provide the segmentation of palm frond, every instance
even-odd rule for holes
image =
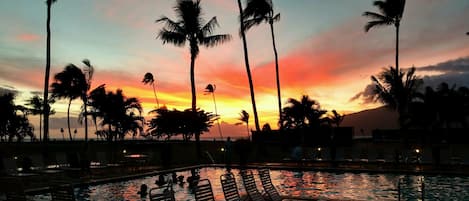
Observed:
[[[364,27],[365,32],[368,32],[371,28],[376,27],[387,26],[391,24],[392,24],[392,22],[386,21],[371,21],[367,23]]]
[[[202,36],[203,36],[207,35],[212,34],[213,29],[218,26],[219,26],[217,20],[217,18],[215,17],[211,17],[213,18],[209,20],[200,30]]]
[[[212,47],[217,45],[220,44],[224,43],[230,40],[231,40],[231,35],[227,34],[223,34],[219,35],[214,35],[206,37],[202,38],[204,39],[199,39],[199,42],[206,47]]]
[[[181,23],[177,22],[174,21],[165,16],[162,16],[162,17],[154,22],[159,23],[164,23],[164,27],[168,30],[173,32],[177,32],[184,33],[185,31],[183,27],[182,28]]]
[[[185,45],[186,37],[185,35],[179,32],[176,32],[170,31],[164,28],[164,29],[161,30],[157,38],[160,38],[163,42],[163,44],[168,43],[175,44],[173,45],[179,46],[183,46]]]
[[[386,16],[378,13],[373,12],[369,12],[367,11],[365,12],[361,15],[367,17],[380,21],[386,21],[390,19]]]
[[[248,19],[243,21],[245,29],[245,32],[249,31],[248,30],[254,26],[256,26],[264,22],[269,22],[269,18],[263,17],[256,17],[258,18],[254,18]]]
[[[272,16],[272,22],[276,22],[280,20],[280,13],[276,14],[273,18]]]

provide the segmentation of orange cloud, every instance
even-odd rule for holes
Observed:
[[[39,40],[40,38],[40,36],[36,34],[28,33],[24,33],[22,34],[16,35],[15,38],[17,41],[24,42],[35,42]]]

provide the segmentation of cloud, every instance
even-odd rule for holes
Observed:
[[[7,94],[11,94],[15,95],[19,93],[19,91],[14,87],[6,85],[1,85],[0,88],[0,96],[6,95]]]
[[[420,71],[433,71],[453,74],[454,73],[464,73],[469,72],[469,57],[463,57],[465,58],[460,58],[439,63],[435,65],[433,65],[421,67],[416,70]]]
[[[24,42],[35,42],[40,40],[40,35],[29,33],[24,33],[22,34],[16,35],[15,38],[17,41]]]

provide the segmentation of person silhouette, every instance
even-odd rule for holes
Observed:
[[[145,198],[147,196],[148,192],[147,193],[148,187],[146,184],[142,184],[140,187],[140,191],[137,192],[137,194],[139,194],[141,198]]]

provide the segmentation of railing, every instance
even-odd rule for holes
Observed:
[[[420,185],[420,189],[418,189],[418,185],[417,187],[404,181],[405,178],[399,178],[397,187],[398,195],[398,201],[401,201],[402,196],[404,191],[413,190],[415,189],[415,191],[420,192],[420,197],[421,201],[424,201],[425,199],[425,183],[424,178],[423,176],[418,179],[417,186],[419,183]],[[418,193],[414,195],[417,196],[418,196]],[[419,197],[415,197],[417,198]],[[407,200],[406,198],[405,200]]]

